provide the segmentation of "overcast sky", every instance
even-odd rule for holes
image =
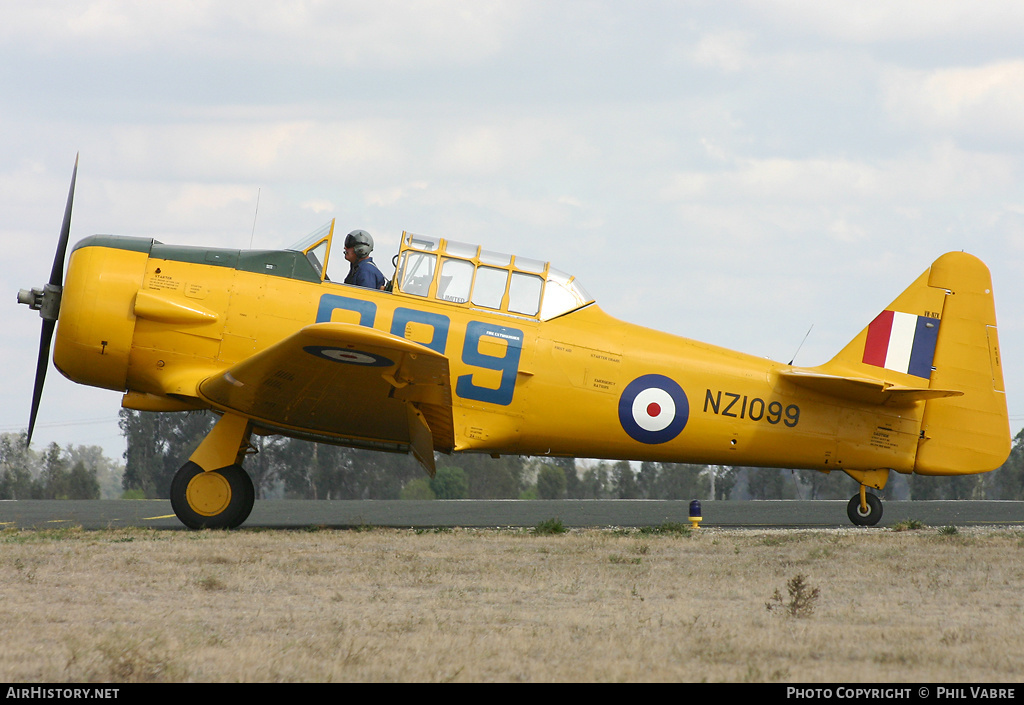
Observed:
[[[97,233],[154,237],[164,242],[237,248],[286,246],[336,216],[340,232],[363,227],[375,237],[377,262],[389,263],[403,230],[455,239],[540,259],[576,275],[604,309],[620,319],[786,362],[814,326],[795,363],[813,366],[827,361],[942,253],[966,249],[992,268],[1013,433],[1024,426],[1024,8],[1021,2],[758,0],[754,2],[488,2],[484,0],[433,2],[31,0],[4,2],[0,36],[0,278],[8,302],[0,307],[0,431],[18,431],[27,425],[40,322],[14,295],[47,280],[76,152],[81,153],[71,241]],[[121,394],[77,387],[50,367],[34,444],[101,444],[113,458],[124,450],[116,423]]]

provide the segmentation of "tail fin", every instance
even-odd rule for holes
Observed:
[[[958,388],[965,396],[931,401],[926,405],[915,469],[919,474],[965,474],[995,469],[1005,461],[1010,451],[1011,441],[991,279],[988,268],[979,260],[965,253],[950,253],[940,258],[931,267],[927,285],[948,291],[942,313],[942,325],[936,348],[932,386]]]
[[[978,258],[961,252],[944,254],[820,371],[862,381],[875,380],[887,391],[903,392],[902,401],[924,401],[925,405],[914,471],[926,475],[957,475],[989,471],[1001,465],[1009,454],[1011,442],[990,272]]]

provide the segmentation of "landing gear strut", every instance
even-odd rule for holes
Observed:
[[[232,529],[242,524],[250,514],[254,504],[255,492],[251,479],[242,467],[241,462],[249,445],[251,426],[246,418],[226,413],[217,423],[186,463],[178,471],[171,482],[170,495],[172,507],[179,520],[191,529]]]
[[[848,516],[853,524],[861,526],[874,526],[880,521],[882,514],[882,502],[876,495],[867,493],[868,486],[877,490],[884,489],[890,473],[889,468],[880,468],[863,470],[844,468],[844,471],[859,483],[859,493],[852,498],[848,504]]]

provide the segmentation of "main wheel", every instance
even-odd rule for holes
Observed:
[[[875,495],[867,492],[865,496],[868,509],[866,513],[862,511],[860,498],[859,494],[853,496],[848,504],[848,515],[850,519],[854,524],[864,526],[873,526],[877,524],[881,518],[883,509],[881,500]]]
[[[178,470],[171,483],[170,497],[173,510],[181,522],[190,529],[228,529],[235,528],[242,524],[252,510],[255,494],[251,479],[240,465],[232,465],[212,471],[204,471],[198,464],[189,461]]]

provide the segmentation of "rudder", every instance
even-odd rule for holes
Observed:
[[[914,471],[926,475],[953,475],[986,472],[999,467],[1009,455],[1011,441],[991,279],[988,268],[977,258],[962,252],[954,252],[941,256],[928,271],[928,286],[946,291],[930,386],[964,391],[963,396],[929,400],[926,405]]]

